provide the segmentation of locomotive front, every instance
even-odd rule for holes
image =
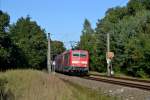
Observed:
[[[88,51],[84,50],[70,50],[66,51],[60,55],[56,57],[55,62],[56,60],[56,64],[55,68],[56,66],[56,71],[62,72],[65,73],[74,73],[87,74],[89,70],[89,55]]]
[[[88,51],[82,50],[72,50],[70,60],[70,66],[72,66],[72,71],[74,71],[82,73],[88,73],[89,69],[89,56]]]

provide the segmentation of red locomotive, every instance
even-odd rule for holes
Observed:
[[[89,55],[88,51],[82,50],[70,50],[66,51],[56,57],[55,60],[56,65],[55,66],[55,70],[59,72],[72,73],[72,72],[79,73],[87,74],[89,70]]]

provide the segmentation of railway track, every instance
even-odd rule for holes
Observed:
[[[150,81],[148,80],[143,80],[128,78],[114,77],[110,77],[103,75],[96,75],[90,74],[92,75],[88,76],[83,77],[83,78],[92,80],[104,82],[113,84],[118,85],[126,86],[129,87],[141,89],[145,90],[150,91]]]
[[[139,82],[150,83],[150,80],[147,80],[135,78],[131,78],[123,77],[112,76],[110,77],[105,75],[93,74],[89,74],[95,76],[106,77],[116,79],[128,80],[133,81]]]

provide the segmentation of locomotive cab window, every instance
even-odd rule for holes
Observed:
[[[72,54],[74,57],[79,57],[84,58],[88,55],[85,53],[75,52]]]
[[[82,54],[81,52],[80,57],[86,57],[86,54]]]
[[[79,57],[79,53],[73,53],[73,56],[78,57]]]

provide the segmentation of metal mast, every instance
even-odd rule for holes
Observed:
[[[107,58],[106,56],[107,64],[107,75],[110,76],[111,75],[110,66],[110,59],[108,58],[108,54],[110,51],[110,35],[111,34],[107,33],[107,54],[106,52]]]
[[[50,33],[48,33],[48,45],[47,58],[47,67],[49,74],[51,71],[51,54],[50,41]]]

